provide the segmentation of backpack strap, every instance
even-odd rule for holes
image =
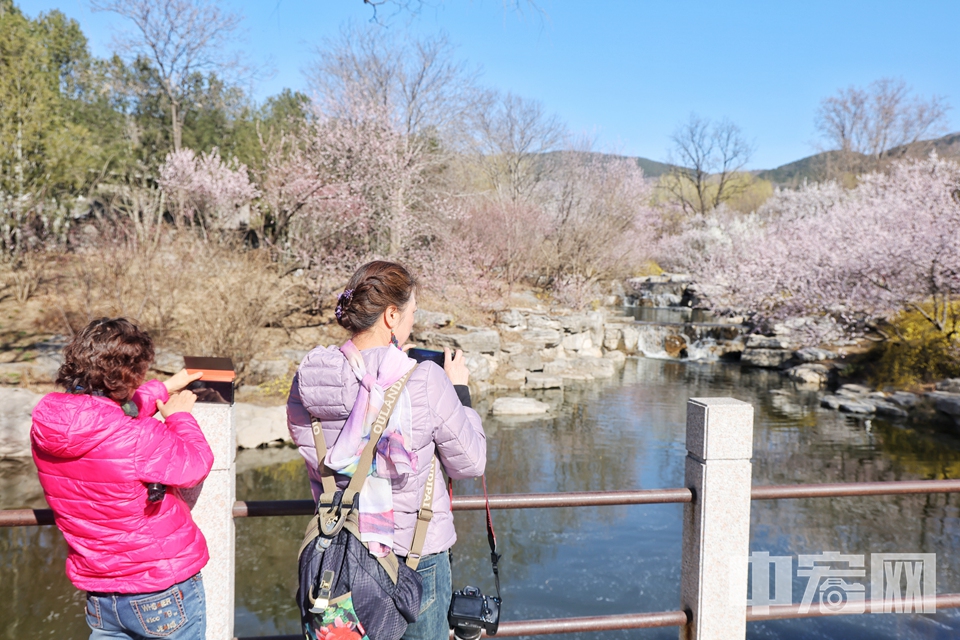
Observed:
[[[369,470],[377,443],[385,428],[399,395],[413,371],[412,370],[387,390],[383,407],[371,430],[371,437],[364,449],[356,471],[347,488],[344,495],[353,487],[354,491],[348,504],[352,504]],[[419,564],[428,526],[433,516],[432,508],[437,466],[436,456],[432,456],[431,465],[420,508],[412,542],[406,561],[407,566],[416,571]],[[322,424],[318,418],[312,417],[312,428],[318,463],[317,470],[321,478],[323,490],[319,504],[331,504],[337,489],[333,471],[325,465],[326,447],[322,432]],[[319,518],[314,517],[306,537],[312,540],[319,532]],[[359,477],[359,487],[355,486]]]
[[[420,508],[412,542],[406,561],[407,566],[413,570],[417,570],[425,541],[428,526],[433,516],[432,505],[437,463],[436,456],[432,456],[431,465]]]

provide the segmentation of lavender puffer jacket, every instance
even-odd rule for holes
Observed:
[[[486,441],[479,415],[473,409],[462,406],[453,385],[442,369],[431,361],[419,365],[409,378],[404,393],[409,399],[413,422],[413,442],[409,444],[418,457],[417,473],[395,481],[393,487],[395,528],[394,551],[400,556],[406,556],[411,543],[432,457],[436,454],[439,462],[450,478],[457,479],[482,476],[486,462]],[[336,346],[314,348],[304,359],[293,381],[287,404],[288,429],[306,463],[315,500],[320,496],[321,487],[311,425],[311,415],[321,420],[327,450],[333,446],[357,398],[360,384],[345,358]],[[443,477],[437,474],[433,512],[422,555],[441,552],[450,548],[456,540],[449,494],[442,487]],[[388,347],[380,347],[361,351],[368,372],[376,372]],[[345,487],[349,478],[337,476],[338,486]]]

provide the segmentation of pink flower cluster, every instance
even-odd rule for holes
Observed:
[[[240,224],[249,222],[249,204],[260,195],[260,190],[250,181],[246,166],[234,160],[228,163],[222,160],[218,149],[214,148],[211,152],[197,155],[190,148],[169,153],[160,169],[159,184],[164,193],[175,203],[177,215],[204,228],[237,228]]]
[[[715,302],[721,306],[757,312],[771,320],[799,316],[829,316],[855,334],[910,308],[921,313],[940,331],[952,331],[960,289],[960,164],[932,156],[928,159],[902,161],[892,166],[889,172],[863,175],[857,187],[849,191],[832,184],[807,186],[796,192],[779,192],[759,211],[752,226],[714,225],[718,241],[695,262],[695,272],[715,293]]]

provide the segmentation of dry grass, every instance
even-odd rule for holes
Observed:
[[[228,356],[233,358],[240,381],[246,375],[249,361],[268,346],[262,328],[280,323],[293,309],[296,285],[283,280],[265,252],[246,250],[227,243],[204,242],[187,233],[169,232],[156,244],[146,245],[128,237],[114,238],[74,253],[57,257],[57,277],[47,298],[46,313],[41,325],[48,331],[71,335],[93,319],[104,316],[125,316],[134,320],[153,337],[159,346],[197,356]]]

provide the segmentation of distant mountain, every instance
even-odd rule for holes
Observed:
[[[835,150],[812,155],[770,170],[755,172],[756,177],[770,181],[778,186],[794,188],[800,185],[804,180],[815,181],[822,180],[831,165],[835,166],[842,161],[842,153]],[[908,148],[898,147],[890,150],[887,155],[895,157],[905,155],[911,157],[924,157],[934,150],[940,157],[960,158],[960,132],[947,135],[936,139],[918,142]]]
[[[669,172],[676,167],[673,165],[656,161],[645,158],[595,152],[557,151],[542,154],[541,161],[545,164],[558,160],[561,156],[574,153],[585,158],[600,157],[604,159],[625,159],[635,161],[642,170],[646,178],[657,178]]]

